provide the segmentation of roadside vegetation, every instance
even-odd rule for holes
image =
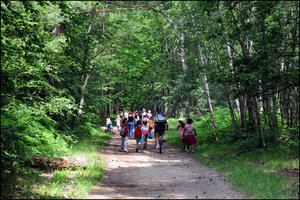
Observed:
[[[218,143],[213,140],[214,137],[205,119],[210,116],[194,117],[194,123],[197,133],[196,139],[198,143],[195,147],[195,154],[190,153],[204,165],[212,167],[217,170],[226,177],[233,184],[235,189],[242,192],[247,196],[254,198],[267,199],[290,199],[299,198],[299,139],[288,143],[283,140],[281,144],[275,145],[271,144],[264,148],[258,148],[257,138],[253,137],[253,142],[242,139],[244,133],[240,133],[239,137],[233,138],[231,128],[230,117],[225,109],[217,108],[215,114],[216,118],[220,118],[216,131],[219,138]],[[178,124],[177,119],[172,118],[168,120],[170,128],[166,135],[167,141],[180,147],[179,133],[176,129]]]
[[[99,152],[111,136],[110,132],[105,133],[97,127],[89,123],[85,123],[76,130],[80,135],[67,149],[65,153],[60,154],[60,156],[85,156],[88,160],[88,164],[87,169],[79,168],[75,170],[69,169],[58,170],[46,169],[40,169],[15,165],[10,171],[6,170],[1,175],[1,193],[2,198],[16,198],[53,199],[51,198],[59,199],[64,198],[68,199],[73,198],[84,198],[91,190],[91,186],[99,183],[104,174],[105,165],[105,161],[103,157],[99,156]]]

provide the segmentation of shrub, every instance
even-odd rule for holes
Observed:
[[[12,166],[13,163],[23,163],[28,160],[30,160],[33,154],[37,154],[50,157],[60,155],[67,151],[70,143],[73,143],[73,139],[69,136],[65,136],[63,131],[59,132],[55,129],[57,122],[53,120],[44,113],[42,109],[38,109],[34,107],[30,107],[23,104],[9,106],[1,109],[1,147],[2,161],[4,168]]]

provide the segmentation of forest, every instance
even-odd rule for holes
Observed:
[[[162,105],[164,113],[172,123],[180,117],[193,118],[198,134],[197,139],[204,149],[206,144],[218,149],[221,145],[232,145],[237,156],[253,152],[277,152],[299,172],[299,1],[1,1],[1,183],[8,172],[14,172],[29,167],[33,154],[49,157],[65,155],[101,125],[105,125],[105,117],[110,114],[112,119],[125,110],[133,111],[144,108],[155,113],[156,105]]]

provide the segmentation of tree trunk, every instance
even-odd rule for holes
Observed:
[[[186,120],[190,118],[189,113],[190,115],[189,106],[189,101],[188,100],[184,102],[185,106],[185,116]]]
[[[87,69],[89,62],[88,63],[88,58],[90,42],[90,33],[92,28],[93,22],[94,21],[92,21],[88,28],[86,36],[86,45],[84,51],[84,56],[83,61],[81,78],[83,82],[83,85],[80,91],[80,96],[81,96],[78,113],[77,119],[79,120],[81,115],[82,115],[83,111],[84,99],[84,94],[86,87],[88,83],[88,80],[90,76],[90,73],[87,71],[90,69]],[[96,9],[96,8],[94,5],[92,8],[91,15],[91,17],[93,20]],[[97,53],[97,50],[96,51]],[[92,67],[91,68],[92,70]]]
[[[280,92],[278,93],[279,103],[280,110],[281,122],[282,127],[283,126],[285,122],[284,121],[284,112],[283,114],[284,110],[283,112],[282,98],[282,92]]]
[[[230,111],[230,113],[232,121],[233,130],[236,134],[237,131],[237,128],[235,118],[234,111],[231,104],[231,99],[228,91],[226,85],[224,88],[224,93],[227,100]]]
[[[88,73],[85,78],[84,83],[81,90],[81,96],[79,108],[78,113],[79,116],[83,114],[83,109],[82,111],[83,107],[84,103],[85,105],[84,97],[84,93],[90,76]]]
[[[247,136],[248,138],[248,132],[246,127],[246,123],[245,110],[244,99],[243,97],[239,97],[238,100],[238,102],[240,110],[240,118],[242,132],[243,130],[244,132],[246,128]]]
[[[296,92],[298,101],[296,100],[295,104],[296,102],[296,110],[295,108],[296,112],[295,125],[295,127],[299,126],[299,87],[298,86],[295,90],[295,92]]]
[[[254,116],[255,121],[257,128],[257,129],[259,136],[259,147],[261,147],[261,148],[265,146],[265,143],[263,139],[262,138],[262,131],[260,123],[260,119],[258,109],[257,102],[256,98],[253,98],[254,112],[255,115]]]
[[[66,168],[71,168],[75,169],[79,167],[86,169],[87,167],[88,162],[86,157],[75,156],[67,157],[58,157],[48,158],[44,158],[38,155],[34,155],[32,159],[31,167],[48,168],[50,168],[56,170],[60,170]]]
[[[168,105],[165,105],[164,110],[165,115],[168,116],[169,114],[169,110]],[[168,96],[169,95],[168,92],[168,88],[165,88],[164,91],[164,96]]]
[[[255,132],[255,128],[254,113],[253,108],[252,97],[249,93],[247,96],[247,102],[246,102],[248,113],[248,120],[247,125],[246,129],[247,127],[247,132],[251,132],[253,133]]]
[[[192,22],[195,38],[197,50],[198,50],[198,61],[200,61],[203,67],[203,82],[207,99],[211,120],[212,126],[212,130],[216,140],[218,143],[218,139],[215,132],[215,122],[213,113],[213,109],[210,97],[210,93],[207,80],[206,73],[205,65],[208,63],[208,52],[207,50],[206,55],[205,59],[204,57],[201,50],[200,43],[197,36],[196,35],[196,25],[194,20],[194,16],[193,16],[190,11],[189,16],[190,15]],[[189,4],[187,4],[188,6],[189,12],[190,10],[190,8]]]
[[[236,100],[235,98],[235,101],[238,113],[240,121],[241,119],[241,112],[240,105],[238,97]]]
[[[273,130],[275,135],[275,139],[277,142],[278,134],[278,128],[277,113],[278,108],[277,104],[276,95],[273,95],[271,99],[271,104],[272,108],[271,119]]]
[[[185,58],[185,49],[184,44],[185,36],[184,32],[181,32],[179,40],[180,40],[180,60],[181,62],[184,75],[188,81],[188,75],[187,70],[188,66],[186,65]],[[185,95],[186,96],[184,104],[185,104],[185,118],[188,119],[190,118],[190,94],[189,89],[186,88]],[[180,16],[180,24],[183,31],[183,18],[181,14]]]
[[[176,31],[180,33],[179,39],[180,43],[180,54],[179,54],[183,72],[184,77],[187,77],[188,76],[187,71],[188,67],[185,61],[185,50],[184,43],[185,37],[183,23],[183,17],[184,16],[180,15],[179,23],[181,27],[181,30],[179,30],[177,24],[170,19],[170,18],[164,10],[159,6],[161,12],[165,17],[169,23],[171,23]],[[186,92],[185,90],[185,111],[186,119],[190,118],[189,117],[189,107],[190,101],[189,103],[190,97],[190,93],[189,88]]]

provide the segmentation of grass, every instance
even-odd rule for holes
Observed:
[[[88,159],[88,166],[85,170],[81,168],[74,170],[69,169],[59,170],[42,170],[25,167],[24,169],[20,167],[12,172],[8,173],[4,173],[0,178],[6,182],[1,181],[1,193],[2,198],[33,198],[38,199],[42,198],[51,199],[80,198],[84,198],[91,190],[91,186],[99,183],[104,174],[105,162],[99,155],[99,152],[111,136],[111,133],[105,133],[98,129],[91,127],[89,134],[83,133],[81,138],[68,152],[66,156],[77,156],[75,155],[86,156]]]
[[[299,180],[293,179],[284,175],[280,172],[286,169],[299,169],[299,155],[298,150],[292,150],[283,146],[277,146],[260,149],[252,149],[248,151],[240,153],[236,150],[244,148],[239,146],[242,141],[228,143],[202,142],[202,140],[207,137],[202,135],[208,130],[201,130],[200,124],[196,122],[197,139],[198,143],[195,147],[195,152],[193,155],[205,165],[212,167],[227,177],[235,189],[242,192],[247,196],[252,198],[283,199],[288,199],[299,198]],[[175,128],[178,124],[176,119],[169,119],[168,121],[170,128],[166,134],[167,141],[180,147],[179,132]]]

